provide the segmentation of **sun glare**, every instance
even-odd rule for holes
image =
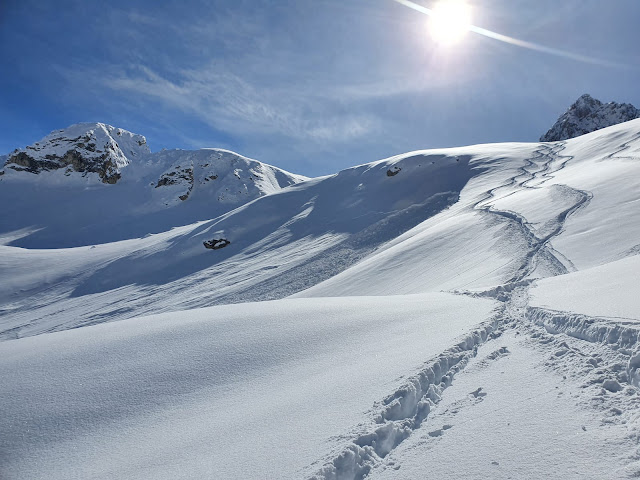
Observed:
[[[462,0],[441,0],[433,7],[429,22],[429,26],[431,34],[435,41],[444,45],[452,45],[462,40],[469,30],[471,23],[471,8],[467,3]]]

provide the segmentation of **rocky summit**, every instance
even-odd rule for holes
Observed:
[[[150,152],[144,136],[135,134],[125,130],[101,123],[80,123],[61,130],[56,130],[41,140],[23,149],[18,149],[9,155],[4,168],[19,171],[24,171],[35,174],[47,171],[64,169],[64,174],[68,176],[75,172],[84,175],[97,174],[103,183],[114,184],[121,178],[120,169],[128,165],[132,159]]]
[[[539,141],[546,142],[561,141],[580,136],[604,128],[635,119],[640,117],[640,111],[631,104],[611,102],[605,104],[586,93],[580,97],[557,121],[550,130],[541,137]]]

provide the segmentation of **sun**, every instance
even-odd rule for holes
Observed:
[[[471,24],[471,8],[464,0],[441,0],[433,7],[429,22],[429,29],[434,40],[439,43],[445,45],[452,45],[461,41],[468,32]]]

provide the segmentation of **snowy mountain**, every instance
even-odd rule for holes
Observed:
[[[47,187],[29,194],[59,200],[47,213],[56,220],[37,219],[1,216],[0,275],[0,405],[0,477],[11,478],[284,478],[342,479],[637,478],[640,467],[640,292],[638,283],[640,223],[637,182],[640,171],[640,118],[561,142],[493,144],[414,152],[350,168],[329,176],[304,180],[217,150],[162,152],[131,161],[113,186],[75,174],[13,172],[0,178],[0,191],[14,185]],[[121,221],[116,241],[91,242],[100,232],[60,190],[49,190],[59,182],[79,195],[93,213],[116,209]],[[233,196],[241,205],[218,216],[179,223],[193,209],[222,204]],[[38,215],[37,203],[25,207],[11,202],[27,215]],[[120,192],[127,201],[116,203],[110,191]],[[181,213],[156,230],[173,210]],[[223,159],[224,170],[210,166]]]
[[[100,123],[76,125],[54,132],[35,144],[14,152],[8,156],[0,178],[0,201],[12,205],[0,223],[0,238],[6,233],[3,242],[26,247],[55,248],[95,244],[143,236],[150,233],[158,233],[193,222],[213,218],[259,197],[277,192],[306,178],[231,152],[217,149],[188,150],[166,150],[151,154],[144,137]]]
[[[81,123],[53,132],[41,140],[23,149],[18,149],[9,155],[6,161],[4,173],[14,171],[36,174],[47,171],[63,169],[67,177],[76,171],[84,176],[91,174],[97,174],[103,183],[114,184],[121,178],[121,169],[130,164],[132,160],[150,153],[145,137],[101,123]]]
[[[153,161],[163,165],[168,165],[167,169],[160,174],[154,188],[159,190],[169,204],[187,200],[192,195],[207,195],[209,203],[238,206],[259,197],[276,192],[283,188],[304,181],[306,177],[292,174],[272,166],[243,157],[233,152],[219,149],[203,149],[196,151],[163,151],[153,155]]]
[[[613,102],[604,104],[586,93],[578,99],[558,120],[549,131],[540,138],[540,142],[552,142],[565,140],[596,131],[603,128],[615,125],[635,119],[640,118],[640,111],[630,104],[621,104]]]

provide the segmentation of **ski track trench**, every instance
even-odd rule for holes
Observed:
[[[537,236],[524,217],[515,212],[495,209],[490,203],[498,190],[516,187],[535,189],[551,179],[554,173],[563,169],[573,157],[559,155],[565,148],[565,142],[544,145],[506,182],[487,191],[473,208],[516,225],[527,239],[528,249],[516,274],[502,285],[483,292],[457,291],[453,293],[493,298],[501,302],[491,319],[461,338],[457,344],[424,364],[420,370],[393,393],[373,406],[368,424],[359,425],[348,438],[346,446],[339,447],[332,455],[311,465],[311,480],[362,480],[415,430],[428,420],[429,413],[439,402],[445,389],[451,385],[456,374],[462,371],[483,344],[499,338],[506,329],[516,329],[517,334],[524,334],[533,346],[550,359],[545,366],[583,380],[585,388],[591,388],[592,406],[602,409],[609,408],[624,421],[624,401],[619,402],[621,408],[613,406],[617,399],[605,401],[596,395],[625,391],[630,397],[640,385],[640,340],[640,327],[635,323],[624,323],[572,313],[547,310],[528,306],[528,291],[533,281],[527,278],[535,269],[538,257],[543,253],[554,262],[555,274],[569,273],[566,264],[573,270],[573,265],[566,259],[560,260],[550,244],[551,240],[562,233],[567,219],[588,204],[592,198],[591,192],[564,186],[577,194],[577,201],[557,215],[551,232],[541,237]],[[485,360],[501,357],[503,351],[499,349]],[[640,424],[633,435],[640,441]],[[565,361],[571,357],[577,361]]]

